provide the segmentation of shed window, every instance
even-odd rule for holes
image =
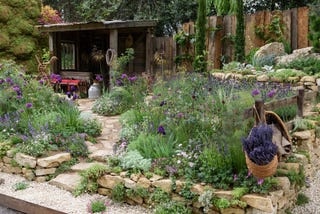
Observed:
[[[75,70],[76,68],[76,55],[75,44],[70,42],[62,42],[61,45],[61,70]]]

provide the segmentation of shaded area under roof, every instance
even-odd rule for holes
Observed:
[[[145,28],[152,27],[156,26],[157,22],[156,20],[129,20],[125,21],[119,20],[114,20],[110,21],[105,21],[83,22],[63,23],[55,24],[41,25],[37,26],[40,31],[45,32],[53,32],[74,31],[83,31],[88,30],[107,29],[111,29],[132,28]]]

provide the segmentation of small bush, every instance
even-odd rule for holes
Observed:
[[[152,160],[143,158],[140,153],[136,150],[132,150],[134,151],[130,151],[122,157],[120,158],[121,164],[121,166],[125,169],[142,170],[146,172],[151,168],[151,161]]]
[[[93,108],[92,107],[93,112],[97,113],[100,115],[108,116],[121,114],[122,113],[130,109],[134,102],[133,103],[133,98],[131,94],[125,89],[122,87],[115,87],[110,93],[106,93],[95,102]]]
[[[320,69],[320,59],[319,59],[315,57],[304,57],[296,59],[285,65],[278,65],[277,67],[281,68],[296,69],[302,71],[307,74],[309,75],[313,75],[319,73]]]
[[[87,209],[88,213],[99,213],[97,212],[104,213],[107,209],[107,203],[101,200],[96,200],[98,201],[94,201],[88,204]]]
[[[117,184],[112,190],[112,194],[111,196],[114,201],[119,202],[123,202],[125,198],[125,188],[124,184]]]
[[[309,203],[309,197],[308,197],[304,194],[303,193],[299,193],[297,197],[296,205],[300,206],[305,204]]]
[[[29,184],[24,182],[19,182],[15,184],[14,185],[14,190],[16,191],[23,190],[27,188],[28,188]]]

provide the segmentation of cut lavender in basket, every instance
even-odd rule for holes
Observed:
[[[274,156],[277,155],[277,146],[273,143],[272,142],[272,135],[273,133],[271,128],[267,125],[262,125],[255,127],[251,130],[250,134],[247,138],[243,138],[242,141],[243,146],[244,150],[252,162],[253,162],[258,165],[265,165],[269,163],[273,160]]]

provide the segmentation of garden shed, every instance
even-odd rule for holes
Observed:
[[[79,22],[73,23],[63,23],[38,26],[41,33],[49,33],[49,45],[50,55],[58,58],[57,62],[51,67],[51,72],[61,75],[62,79],[66,80],[78,80],[85,84],[89,84],[95,74],[102,74],[107,80],[111,69],[106,62],[105,55],[108,50],[114,50],[115,56],[120,56],[128,48],[133,48],[135,52],[133,61],[129,64],[127,69],[129,74],[138,74],[144,72],[149,72],[151,68],[151,64],[152,44],[151,40],[153,29],[157,22],[153,20],[127,21],[115,20],[113,21]]]

